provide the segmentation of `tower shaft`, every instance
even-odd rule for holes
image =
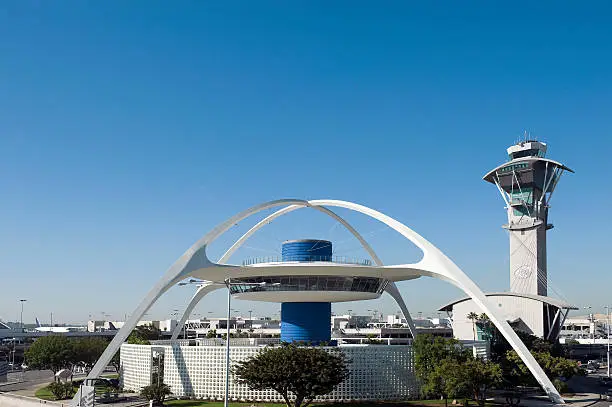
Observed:
[[[540,295],[547,296],[547,264],[546,241],[546,228],[543,224],[532,228],[519,230],[509,230],[510,248],[510,291],[514,292]]]

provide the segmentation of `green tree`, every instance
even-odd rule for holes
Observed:
[[[73,342],[65,336],[55,335],[49,335],[37,339],[29,348],[25,353],[26,362],[31,369],[49,369],[55,374],[62,369],[70,367],[75,358],[75,352]]]
[[[565,380],[569,379],[575,375],[579,375],[583,374],[577,362],[563,357],[553,356],[548,352],[532,352],[533,356],[549,378],[551,378],[558,390],[563,390],[562,385],[563,381],[557,380],[562,378]],[[510,378],[513,385],[537,385],[537,383],[528,369],[515,351],[513,350],[507,352],[506,357],[505,373],[509,373],[505,377]]]
[[[437,337],[426,334],[417,335],[413,343],[413,347],[415,354],[415,370],[421,386],[421,392],[424,397],[445,397],[453,393],[452,397],[456,396],[453,392],[449,393],[446,382],[450,383],[457,380],[457,377],[451,378],[452,375],[458,376],[461,369],[453,369],[453,367],[459,366],[472,356],[471,352],[467,349],[463,348],[459,342],[452,338],[447,338]]]
[[[127,341],[128,344],[145,345],[150,345],[150,341],[149,340],[144,338],[133,332],[128,336]]]
[[[462,367],[464,364],[451,357],[447,357],[439,362],[431,373],[429,379],[426,383],[427,388],[424,390],[429,394],[439,396],[445,400],[445,406],[448,406],[448,398],[463,398],[468,396],[464,371]]]
[[[150,344],[150,340],[158,340],[161,335],[160,329],[154,326],[149,324],[150,325],[142,325],[135,327],[129,336],[127,340],[128,344]]]
[[[486,397],[486,392],[490,389],[495,387],[501,384],[503,380],[502,370],[500,365],[491,361],[486,361],[480,358],[472,357],[460,366],[463,373],[463,386],[468,389],[475,400],[482,406],[484,406]]]
[[[147,400],[151,400],[154,402],[153,405],[158,406],[163,406],[163,403],[166,397],[171,394],[171,390],[167,385],[163,383],[158,384],[154,382],[152,385],[146,386],[141,389],[140,396]]]
[[[85,367],[87,369],[91,369],[108,345],[108,341],[102,338],[94,338],[90,337],[88,338],[80,338],[73,341],[74,357],[73,364]]]
[[[277,347],[267,347],[256,355],[244,361],[238,362],[234,370],[239,382],[254,390],[274,389],[283,397],[287,407],[307,407],[316,396],[330,393],[336,386],[344,381],[348,374],[347,361],[343,353],[332,354],[322,349],[313,347],[300,347],[290,344]],[[295,398],[292,405],[290,398],[292,394]]]
[[[471,312],[466,316],[468,320],[472,321],[473,329],[473,339],[476,340],[476,322],[478,321],[479,317],[475,312]]]
[[[215,329],[212,329],[208,331],[206,335],[206,338],[216,338],[217,334],[217,333]]]

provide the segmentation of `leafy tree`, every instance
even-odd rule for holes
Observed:
[[[166,396],[171,394],[171,390],[166,384],[162,383],[159,384],[155,383],[141,388],[140,396],[148,400],[153,400],[155,406],[162,406]]]
[[[453,367],[459,366],[471,357],[471,352],[467,349],[463,348],[457,340],[450,338],[435,337],[427,334],[422,334],[417,336],[413,343],[413,347],[415,354],[415,371],[421,385],[421,391],[424,397],[445,397],[450,394],[447,388],[446,382],[451,382],[456,379],[449,376],[453,374],[458,375],[461,369],[453,369]]]
[[[254,390],[274,389],[283,397],[287,407],[307,407],[316,396],[328,394],[348,376],[347,361],[343,353],[332,354],[322,349],[313,347],[299,347],[293,344],[289,344],[278,347],[267,347],[256,355],[244,361],[238,362],[234,370],[239,382]],[[295,398],[292,405],[290,398],[292,394]]]
[[[461,398],[465,397],[469,394],[466,385],[465,374],[461,363],[456,359],[449,357],[440,361],[437,365],[426,383],[427,388],[424,390],[429,394],[438,395],[445,400],[445,406],[448,406],[448,398]]]
[[[26,361],[30,368],[35,369],[49,369],[55,374],[61,369],[70,367],[75,358],[75,352],[73,342],[65,336],[55,335],[49,335],[37,339],[29,348],[25,353]]]
[[[129,336],[128,335],[127,342],[128,344],[145,345],[150,345],[150,341],[132,332]]]
[[[532,352],[533,356],[549,378],[553,379],[553,383],[558,390],[563,390],[562,386],[558,384],[563,382],[557,379],[562,378],[566,380],[574,376],[584,374],[578,365],[578,362],[562,357],[553,356],[547,352]],[[506,366],[505,371],[509,373],[509,377],[514,385],[537,385],[537,383],[528,369],[524,364],[516,352],[512,350],[507,352],[506,357]],[[555,384],[556,380],[560,383]]]
[[[501,384],[503,379],[502,370],[499,364],[476,357],[468,359],[461,367],[463,374],[463,386],[468,389],[475,400],[482,406],[484,406],[487,390]]]
[[[476,340],[476,321],[478,321],[479,317],[475,312],[469,312],[471,313],[467,314],[467,319],[471,321],[472,321],[473,329],[473,339]]]
[[[85,367],[85,368],[90,369],[96,362],[108,345],[108,341],[101,338],[93,338],[81,338],[73,341],[74,357],[73,364]]]
[[[216,338],[217,334],[217,333],[215,329],[212,329],[208,331],[206,335],[206,338]]]
[[[447,358],[455,359],[461,362],[466,360],[472,354],[469,350],[462,347],[459,341],[453,338],[444,338],[427,334],[416,335],[416,338],[413,342],[413,347],[415,354],[415,365],[417,376],[423,379],[428,372],[433,370],[439,362]]]
[[[424,397],[441,397],[445,399],[445,403],[448,398],[459,398],[472,397],[482,404],[486,396],[487,390],[498,385],[502,382],[502,370],[499,364],[491,361],[485,361],[479,358],[475,358],[470,350],[463,348],[457,340],[430,336],[432,335],[418,335],[412,345],[415,352],[415,371],[421,385],[421,392]]]
[[[159,340],[161,333],[160,329],[152,325],[142,325],[135,327],[129,336],[127,340],[128,344],[144,344],[149,345],[151,340]]]

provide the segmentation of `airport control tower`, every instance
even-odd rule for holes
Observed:
[[[564,171],[574,172],[561,163],[545,158],[547,147],[546,143],[526,139],[506,149],[510,160],[494,169],[484,176],[484,180],[496,185],[506,204],[508,223],[502,226],[509,231],[510,247],[510,292],[525,294],[547,296],[547,271],[546,232],[554,227],[548,220],[549,204],[554,191]]]

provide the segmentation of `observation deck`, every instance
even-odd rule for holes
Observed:
[[[250,258],[242,261],[242,266],[247,266],[266,263],[285,263],[298,262],[302,263],[321,262],[367,266],[372,266],[372,261],[368,259],[361,259],[342,256],[320,256],[310,255],[306,258],[303,256],[295,255],[297,256],[269,256]]]

